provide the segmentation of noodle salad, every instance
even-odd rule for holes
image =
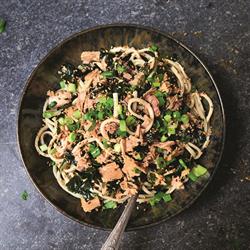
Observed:
[[[61,79],[56,90],[49,90],[43,109],[43,125],[36,136],[35,145],[37,152],[41,155],[50,159],[50,164],[53,168],[54,175],[60,187],[74,197],[79,198],[84,212],[89,212],[94,210],[116,208],[118,204],[124,203],[129,197],[138,194],[137,203],[147,203],[152,206],[160,202],[170,202],[174,198],[174,190],[184,189],[187,182],[194,182],[209,171],[197,162],[209,144],[211,132],[210,121],[213,111],[213,102],[205,92],[200,92],[194,87],[181,64],[171,57],[162,57],[156,45],[147,48],[137,49],[130,47],[113,47],[109,50],[103,49],[99,51],[84,51],[81,55],[81,64],[76,67],[69,63],[62,65],[58,73]]]

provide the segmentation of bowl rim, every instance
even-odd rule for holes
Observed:
[[[222,121],[223,125],[221,141],[221,148],[219,156],[214,168],[207,182],[200,190],[196,196],[188,203],[184,206],[177,212],[169,216],[170,217],[163,218],[158,221],[152,223],[139,226],[135,226],[127,229],[124,231],[135,231],[155,226],[168,220],[178,215],[185,210],[191,206],[200,196],[207,187],[213,178],[215,173],[216,172],[221,161],[225,145],[226,131],[226,120],[224,108],[221,96],[218,88],[210,72],[201,60],[194,52],[181,42],[174,38],[170,35],[158,29],[153,27],[136,24],[122,23],[112,23],[110,24],[106,24],[94,26],[77,32],[72,34],[64,39],[51,49],[49,51],[40,61],[35,67],[30,74],[24,86],[20,96],[17,109],[17,121],[16,132],[18,148],[19,154],[23,165],[31,181],[43,198],[53,207],[62,214],[73,221],[77,222],[81,225],[87,226],[91,228],[104,230],[105,231],[111,231],[113,228],[105,228],[101,226],[93,225],[78,219],[64,211],[47,198],[40,187],[35,181],[29,172],[24,161],[22,153],[22,149],[20,143],[20,116],[23,99],[26,93],[31,81],[37,70],[48,57],[57,49],[67,42],[81,35],[89,32],[107,28],[125,28],[127,27],[144,30],[157,33],[171,40],[183,48],[191,54],[201,65],[203,67],[212,83],[217,95],[222,115]]]

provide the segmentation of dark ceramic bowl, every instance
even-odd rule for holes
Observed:
[[[204,189],[211,180],[220,160],[224,144],[225,130],[225,121],[223,108],[220,96],[218,90],[212,77],[202,62],[186,47],[176,40],[161,32],[148,28],[142,27],[135,25],[108,25],[87,30],[76,34],[65,40],[50,52],[40,63],[33,72],[26,84],[20,104],[19,110],[18,129],[18,136],[20,149],[24,164],[34,184],[46,199],[65,215],[85,225],[91,226],[102,229],[110,229],[114,226],[122,211],[122,206],[117,209],[88,213],[84,213],[80,206],[79,200],[71,196],[60,188],[55,179],[52,172],[52,168],[47,165],[47,160],[37,154],[34,145],[35,136],[42,124],[42,109],[46,96],[47,90],[55,88],[59,80],[57,72],[61,64],[68,62],[76,65],[80,64],[80,55],[83,50],[98,50],[101,48],[110,48],[110,46],[116,46],[127,45],[142,48],[150,45],[154,43],[158,45],[162,54],[176,56],[178,60],[184,67],[193,84],[197,87],[199,91],[205,91],[212,98],[214,105],[214,113],[212,117],[211,124],[213,128],[213,136],[210,144],[200,162],[205,165],[209,170],[209,174],[199,179],[199,182],[193,183],[189,183],[184,190],[174,192],[173,199],[170,203],[160,203],[154,207],[147,205],[143,207],[145,211],[142,209],[134,211],[128,224],[127,230],[132,230],[147,227],[172,217],[191,205]]]

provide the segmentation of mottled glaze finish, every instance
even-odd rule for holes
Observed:
[[[41,62],[33,72],[26,85],[20,106],[20,110],[18,124],[18,134],[21,153],[27,170],[35,185],[47,200],[49,201],[64,214],[81,223],[100,228],[109,229],[113,227],[120,215],[122,210],[122,206],[115,210],[111,210],[89,213],[84,213],[81,208],[79,200],[71,196],[61,189],[57,183],[53,175],[52,170],[46,163],[47,159],[39,156],[34,147],[34,142],[35,136],[42,123],[42,109],[46,96],[47,90],[55,88],[58,83],[59,79],[57,72],[61,64],[68,62],[77,65],[80,63],[80,53],[84,50],[97,50],[114,46],[128,45],[138,48],[142,48],[154,43],[159,46],[161,55],[176,56],[178,60],[184,67],[193,84],[197,87],[199,91],[205,91],[212,98],[214,105],[214,113],[211,122],[213,129],[213,134],[211,138],[211,142],[204,155],[201,159],[201,163],[205,165],[209,170],[208,174],[195,183],[189,183],[184,190],[174,192],[173,199],[170,203],[160,203],[153,208],[148,205],[140,205],[140,209],[134,211],[129,222],[127,230],[131,230],[145,227],[167,219],[177,214],[190,205],[199,196],[211,179],[220,159],[224,144],[225,128],[224,113],[219,93],[211,76],[205,67],[195,55],[183,45],[170,37],[158,31],[138,26],[126,25],[112,25],[99,27],[78,33],[67,39],[50,52]]]

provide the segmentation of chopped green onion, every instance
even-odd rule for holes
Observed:
[[[149,49],[150,51],[155,52],[158,50],[158,46],[156,44],[152,44],[150,48]]]
[[[180,165],[186,169],[187,169],[187,165],[186,164],[182,159],[179,159],[179,161]]]
[[[61,116],[58,120],[59,124],[61,125],[65,125],[65,119],[62,117]]]
[[[177,128],[178,127],[178,123],[174,123],[170,126],[173,128]]]
[[[48,106],[50,108],[52,108],[56,106],[57,102],[56,101],[52,101]]]
[[[164,105],[165,104],[165,100],[164,97],[165,97],[164,93],[163,93],[160,91],[156,91],[154,95],[156,96],[159,102],[159,105],[160,107]]]
[[[46,111],[44,112],[43,113],[43,117],[45,118],[49,118],[47,119],[51,118],[56,115],[56,112],[50,111]]]
[[[85,121],[86,120],[92,121],[93,120],[92,115],[89,111],[88,113],[85,113],[83,117]]]
[[[165,103],[165,102],[164,98],[159,96],[158,98],[157,96],[159,103],[159,105],[160,107],[164,105]]]
[[[76,122],[78,123],[70,124],[67,125],[67,126],[70,131],[72,132],[80,128],[80,123]]]
[[[155,80],[154,79],[153,77],[147,77],[147,81],[151,83]]]
[[[4,19],[0,18],[0,33],[3,33],[5,30],[6,25],[6,21]]]
[[[101,111],[103,108],[103,104],[99,102],[96,104],[96,111]]]
[[[82,65],[78,65],[78,69],[82,71],[84,70],[84,66]]]
[[[51,149],[47,152],[52,155],[56,153],[57,152],[55,148]]]
[[[121,132],[126,132],[127,131],[126,122],[125,120],[120,120],[120,127],[119,128]]]
[[[68,126],[69,125],[73,124],[74,122],[75,121],[71,118],[66,116],[64,119],[64,124]]]
[[[94,158],[98,157],[101,153],[100,148],[98,147],[96,147],[92,144],[90,144],[89,147],[90,148],[89,152],[92,156]]]
[[[170,114],[166,114],[164,117],[164,119],[166,122],[170,122],[172,118]]]
[[[181,116],[181,113],[179,111],[175,111],[174,113],[173,111],[173,118],[177,120],[180,120]]]
[[[21,194],[21,198],[26,201],[27,200],[29,196],[27,191],[25,189]]]
[[[93,152],[92,150],[91,154],[93,157],[94,158],[98,157],[101,153],[99,148],[97,147]]]
[[[135,124],[136,122],[136,120],[134,116],[131,115],[127,117],[126,120],[126,124],[129,126],[131,126]]]
[[[161,83],[159,82],[153,82],[152,85],[154,87],[160,87],[161,85]]]
[[[185,124],[189,123],[189,116],[185,114],[184,113],[181,117],[181,121]]]
[[[167,141],[167,137],[164,135],[163,135],[160,140],[162,142],[166,142]]]
[[[165,194],[162,195],[162,200],[163,198],[164,202],[168,202],[172,200],[172,198],[170,194],[163,193]]]
[[[137,153],[137,155],[136,153],[134,157],[136,160],[140,160],[139,161],[143,159],[141,155],[139,154],[141,153]]]
[[[108,97],[106,100],[105,105],[105,106],[109,107],[113,107],[114,105],[114,103],[113,98]]]
[[[42,144],[39,148],[40,148],[40,150],[44,152],[44,150],[45,152],[48,148],[46,144]]]
[[[76,85],[72,83],[69,83],[67,87],[67,91],[74,93],[76,92]]]
[[[190,179],[194,182],[199,178],[197,177],[191,172],[188,174],[189,179]]]
[[[107,209],[113,209],[117,207],[117,203],[115,201],[109,200],[111,201],[105,201],[104,204],[104,208]]]
[[[203,175],[207,172],[207,169],[204,167],[198,164],[197,166],[193,168],[191,172],[197,177],[199,177]]]
[[[97,114],[98,121],[99,120],[103,120],[104,118],[104,112],[99,111]]]
[[[105,96],[101,96],[100,98],[99,96],[98,102],[102,104],[105,104],[107,99],[106,98]]]
[[[150,205],[153,206],[158,203],[160,203],[158,202],[162,199],[164,199],[165,202],[170,201],[168,195],[162,192],[158,192],[156,195],[149,200]],[[165,200],[164,198],[165,196]],[[171,199],[171,196],[170,197]]]
[[[77,119],[80,119],[82,115],[81,116],[81,111],[79,110],[77,110],[73,112],[73,117]]]
[[[170,135],[174,135],[176,132],[175,128],[173,127],[168,127],[168,134]]]
[[[102,142],[102,143],[104,146],[104,148],[108,148],[109,146],[107,139],[103,139]]]
[[[156,159],[156,163],[159,168],[165,168],[166,166],[166,162],[164,158],[163,157],[159,157]]]
[[[67,82],[64,80],[63,80],[59,82],[61,89],[65,89],[66,85],[65,83]]]
[[[104,76],[106,78],[112,78],[114,76],[112,71],[104,71],[103,73],[102,71],[102,76]]]
[[[120,153],[121,149],[121,147],[119,143],[118,143],[114,145],[114,151],[118,153]]]
[[[122,107],[122,105],[120,104],[118,104],[117,109],[118,114],[121,115],[123,110]]]
[[[155,196],[153,197],[149,200],[150,205],[153,206],[158,203],[161,199],[160,197]]]
[[[117,134],[118,136],[123,137],[123,138],[127,136],[127,132],[126,131],[122,131],[119,129],[118,128]]]
[[[116,69],[118,73],[122,73],[126,71],[125,67],[120,65],[119,66],[118,64]]]
[[[96,121],[92,121],[92,123],[88,130],[89,131],[93,131],[95,129],[96,125]]]
[[[73,132],[71,132],[68,137],[68,141],[70,142],[74,142],[76,139],[76,134]]]

